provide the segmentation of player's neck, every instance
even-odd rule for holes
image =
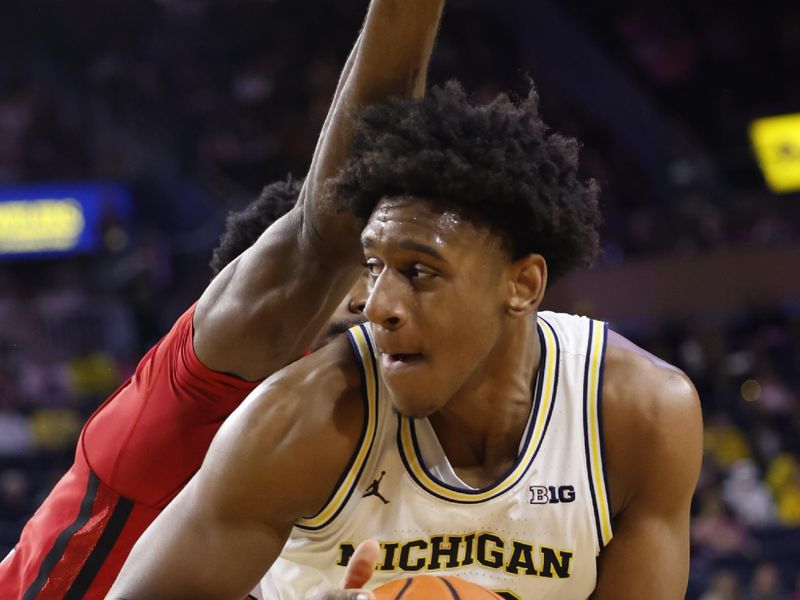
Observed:
[[[479,487],[493,483],[514,463],[531,407],[532,388],[541,358],[541,347],[534,315],[528,322],[513,324],[501,337],[497,346],[467,382],[444,408],[431,416],[430,421],[451,464],[468,484]]]

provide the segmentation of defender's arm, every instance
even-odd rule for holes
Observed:
[[[359,374],[351,375],[352,353],[344,336],[319,352],[284,369],[257,388],[223,426],[211,446],[201,470],[140,538],[127,560],[108,597],[117,599],[242,598],[253,588],[280,553],[296,518],[317,513],[324,503],[352,455],[362,427],[363,411],[358,389]]]
[[[362,32],[349,58],[327,118],[296,208],[269,228],[254,245],[220,274],[203,294],[194,316],[195,335],[194,342],[198,357],[209,368],[254,380],[264,377],[301,355],[355,280],[359,264],[358,223],[353,216],[341,212],[324,194],[324,183],[345,163],[353,132],[350,115],[359,107],[382,101],[391,96],[420,96],[424,89],[428,63],[445,0],[372,0]]]
[[[603,412],[611,499],[615,507],[613,540],[601,551],[598,561],[599,578],[592,600],[634,600],[644,598],[656,600],[679,600],[685,596],[689,567],[689,545],[690,503],[698,476],[702,454],[702,420],[698,396],[692,384],[684,374],[612,333],[610,338],[603,398]]]

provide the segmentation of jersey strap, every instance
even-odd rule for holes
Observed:
[[[362,397],[364,405],[365,420],[361,435],[353,456],[322,510],[313,517],[298,520],[296,527],[306,530],[319,530],[334,520],[344,507],[357,485],[376,437],[379,410],[378,403],[378,380],[376,356],[372,341],[363,324],[350,329],[347,334],[360,367],[362,380]]]
[[[595,524],[599,543],[601,548],[607,545],[613,537],[607,479],[604,456],[601,406],[603,376],[608,328],[607,324],[599,321],[590,320],[584,377],[583,400],[584,440],[589,483],[592,496]]]

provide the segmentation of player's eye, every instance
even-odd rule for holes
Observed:
[[[365,261],[364,266],[368,274],[372,279],[377,278],[380,274],[383,268],[383,266],[379,260],[374,258],[370,258]]]
[[[439,274],[436,271],[420,263],[415,263],[412,267],[410,271],[411,277],[418,280],[423,279],[427,279],[435,277]]]

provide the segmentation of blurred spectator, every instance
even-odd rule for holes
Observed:
[[[13,468],[0,470],[0,548],[2,548],[4,540],[16,538],[20,529],[29,516],[31,491],[30,481],[22,470]]]
[[[14,412],[0,410],[0,457],[15,456],[23,456],[30,453],[35,447],[34,439],[27,419],[21,414]]]
[[[796,459],[791,453],[782,453],[774,458],[770,465],[765,479],[776,498],[778,520],[783,524],[792,527],[800,527],[800,468]]]
[[[743,597],[739,581],[734,573],[726,570],[720,572],[715,575],[707,589],[700,598],[700,600],[742,600]]]
[[[31,415],[31,430],[38,447],[51,452],[68,452],[74,447],[84,420],[76,411],[69,409],[39,409]]]
[[[788,600],[788,596],[783,590],[780,574],[775,565],[771,563],[760,563],[756,569],[748,590],[747,600]]]
[[[699,514],[693,519],[691,531],[692,540],[696,547],[696,555],[707,554],[714,558],[721,558],[752,555],[755,550],[755,542],[748,534],[746,528],[732,516],[722,500],[716,492],[712,491],[700,499],[702,504]]]
[[[706,426],[704,433],[704,448],[714,459],[720,465],[725,468],[729,468],[739,461],[752,456],[750,445],[744,433],[732,422],[727,414],[717,412]]]
[[[772,495],[767,487],[763,484],[758,475],[758,468],[754,461],[747,459],[742,459],[732,465],[728,476],[722,486],[722,497],[738,518],[744,523],[750,526],[766,526],[774,523],[776,518],[775,504]]]

